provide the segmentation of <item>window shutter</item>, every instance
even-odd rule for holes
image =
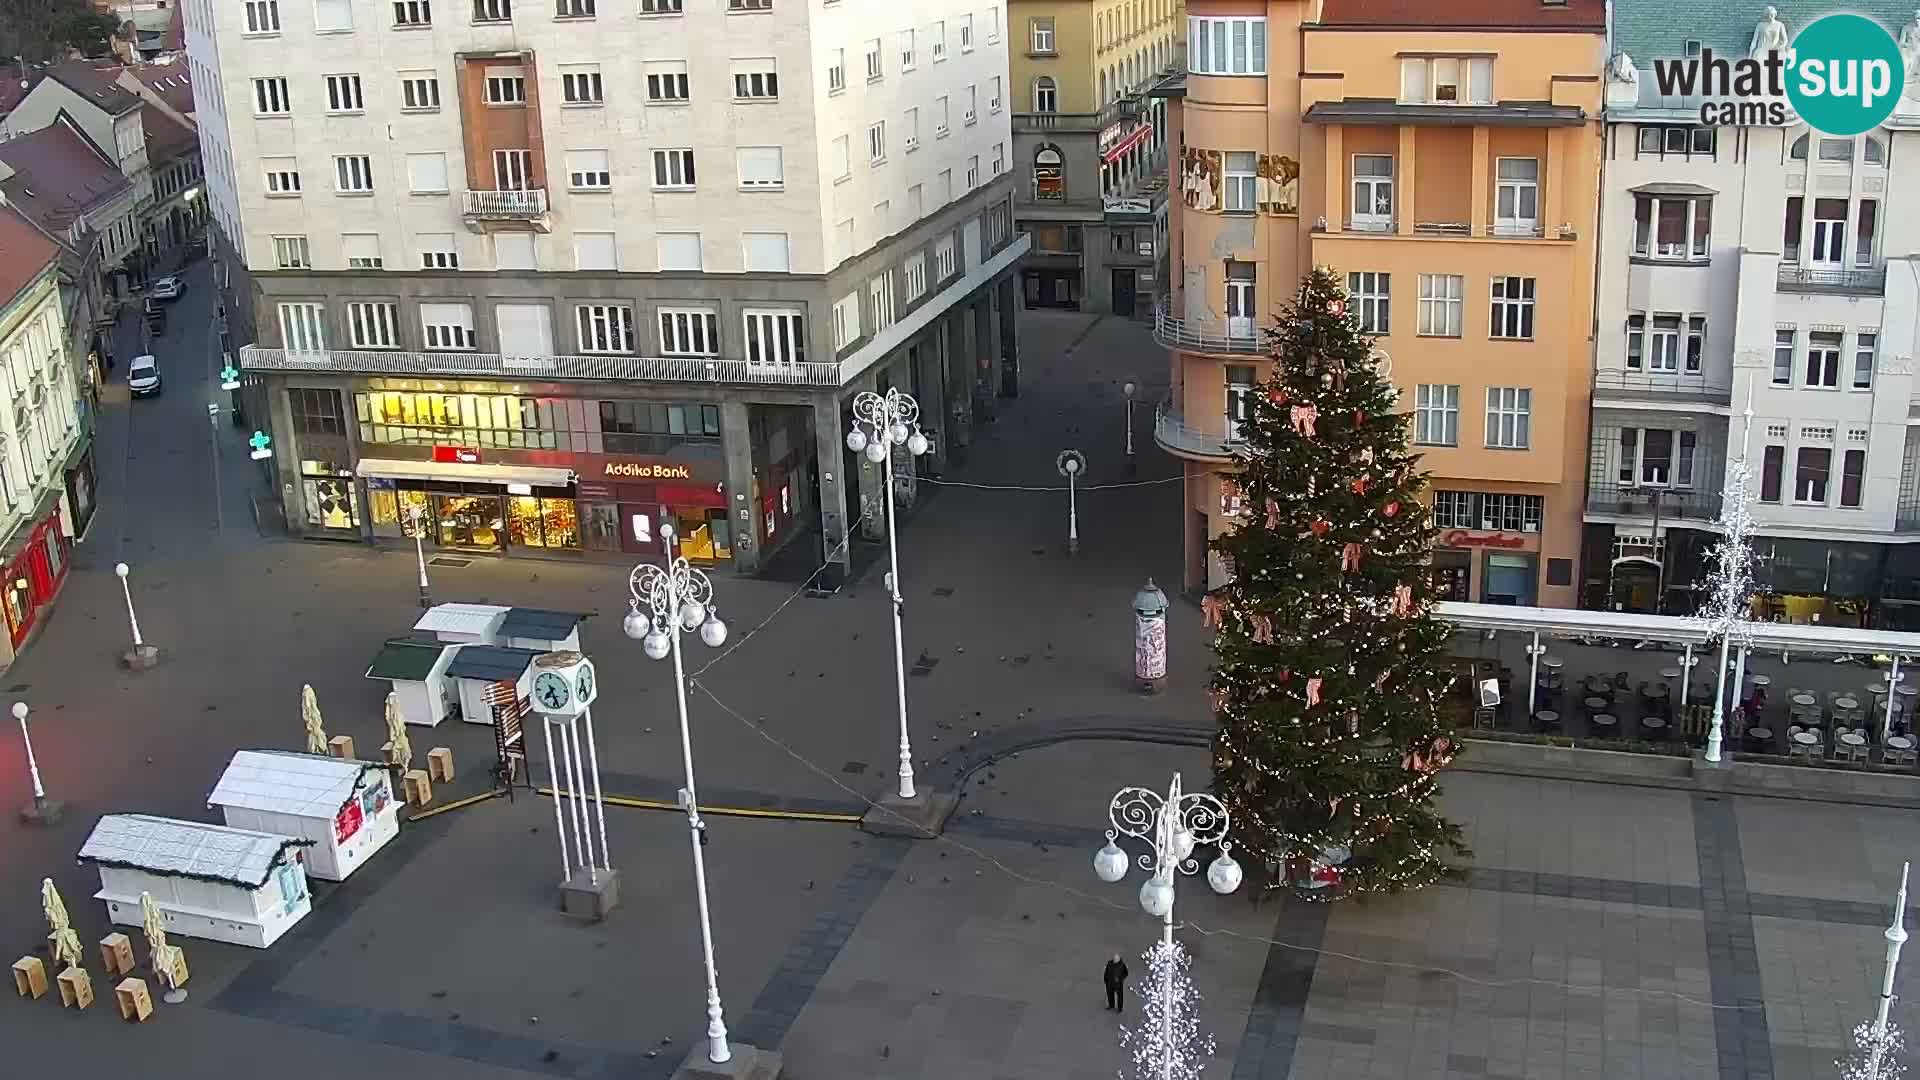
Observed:
[[[503,354],[513,356],[549,356],[553,354],[553,340],[550,307],[539,304],[499,304],[495,309],[500,348]]]

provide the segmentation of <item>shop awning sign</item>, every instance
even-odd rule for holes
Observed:
[[[432,460],[439,463],[462,464],[481,464],[483,460],[481,453],[478,449],[464,447],[434,446]]]

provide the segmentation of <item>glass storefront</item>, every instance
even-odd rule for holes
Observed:
[[[497,550],[501,548],[504,529],[504,497],[466,494],[443,494],[431,493],[437,543],[441,546]]]
[[[1431,575],[1436,599],[1443,601],[1467,601],[1470,595],[1471,557],[1467,552],[1454,550],[1436,550],[1432,552]]]
[[[360,524],[359,509],[351,471],[333,462],[303,460],[301,464],[303,500],[307,523],[312,528],[333,531],[356,531]]]
[[[580,504],[580,517],[585,549],[608,552],[621,550],[621,518],[619,504],[608,502],[590,502],[582,500]]]
[[[570,498],[563,498],[515,495],[508,499],[507,517],[508,543],[518,547],[560,549],[574,549],[580,546],[578,523],[574,501]]]
[[[1482,584],[1482,599],[1484,603],[1526,606],[1536,606],[1537,557],[1529,554],[1511,554],[1490,552],[1485,555]]]
[[[687,444],[718,446],[721,437],[720,410],[716,404],[593,400],[421,391],[378,391],[353,394],[360,441],[364,445],[450,445],[488,449],[523,449],[619,455],[666,455]]]

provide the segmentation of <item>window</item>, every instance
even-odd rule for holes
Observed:
[[[1495,232],[1500,235],[1533,236],[1539,233],[1538,192],[1539,160],[1531,158],[1499,158],[1496,162],[1497,185],[1496,194]]]
[[[655,103],[685,103],[689,98],[687,64],[683,61],[654,61],[645,63],[644,67],[646,79],[648,101]]]
[[[401,75],[402,109],[413,111],[431,111],[440,109],[440,99],[437,78],[430,74],[409,74]]]
[[[692,149],[658,149],[653,151],[654,188],[686,190],[695,187],[694,153]]]
[[[1041,76],[1035,80],[1033,90],[1033,110],[1038,113],[1053,113],[1058,111],[1058,91],[1056,81],[1048,76]]]
[[[830,145],[830,161],[834,168],[834,177],[836,181],[847,179],[851,174],[849,137],[845,135],[834,137]]]
[[[304,434],[342,436],[346,434],[340,396],[337,391],[305,388],[289,388],[287,394],[294,431]]]
[[[1058,201],[1064,199],[1064,179],[1063,156],[1060,150],[1047,144],[1035,152],[1033,169],[1034,177],[1034,200],[1039,201]]]
[[[1005,155],[1005,143],[994,143],[990,166],[989,176],[997,177],[1006,170]]]
[[[1251,396],[1258,381],[1255,367],[1239,365],[1228,365],[1225,370],[1225,434],[1228,442],[1239,442],[1245,437],[1241,427],[1250,416]]]
[[[962,16],[959,28],[959,39],[962,53],[973,51],[973,17],[970,13]]]
[[[265,168],[264,176],[268,196],[297,196],[301,191],[301,182],[296,160],[292,158],[263,158],[262,163]]]
[[[734,96],[736,100],[757,101],[778,100],[779,90],[776,62],[773,58],[754,58],[733,60]]]
[[[1863,332],[1856,335],[1856,353],[1851,386],[1856,389],[1871,389],[1876,358],[1877,334]]]
[[[1415,427],[1414,438],[1415,444],[1437,446],[1458,446],[1459,386],[1448,384],[1417,384],[1416,389]]]
[[[1488,57],[1458,57],[1437,56],[1402,58],[1400,102],[1417,104],[1464,105],[1489,105],[1493,103],[1491,88],[1492,59]]]
[[[561,73],[563,94],[563,102],[569,104],[600,104],[604,101],[602,78],[598,65],[584,65],[576,67],[563,68]]]
[[[903,146],[906,152],[911,153],[919,147],[919,111],[916,107],[905,110],[903,117]]]
[[[880,39],[876,38],[867,40],[865,49],[866,77],[869,83],[876,82],[884,78],[884,67],[882,55],[882,47]]]
[[[1356,230],[1389,231],[1393,228],[1393,182],[1394,158],[1383,155],[1355,155],[1353,159],[1353,180],[1352,225]]]
[[[342,193],[370,193],[374,187],[371,169],[370,157],[366,155],[340,155],[333,158],[336,169],[336,191]]]
[[[281,303],[278,308],[284,348],[297,351],[319,351],[325,349],[323,322],[323,305],[311,302]]]
[[[510,21],[512,16],[511,0],[474,0],[474,9],[473,22],[480,23]]]
[[[1526,449],[1530,446],[1530,388],[1490,387],[1487,390],[1486,445],[1490,448]]]
[[[1253,152],[1242,152],[1228,151],[1224,156],[1224,210],[1231,212],[1253,213],[1256,208],[1256,183],[1257,155]]]
[[[277,0],[246,0],[245,5],[246,32],[252,34],[278,33],[281,29],[278,4]]]
[[[915,31],[910,29],[901,32],[901,70],[905,72],[913,70],[916,62],[916,54]]]
[[[705,309],[662,308],[658,313],[662,356],[715,356],[720,350],[717,312]]]
[[[1829,162],[1851,162],[1853,155],[1853,140],[1846,138],[1823,138],[1819,140],[1818,149],[1819,160]]]
[[[742,240],[745,271],[752,272],[783,273],[790,271],[789,236],[783,232],[742,232]]]
[[[384,264],[378,234],[368,233],[342,234],[343,255],[349,269],[380,269]]]
[[[1533,338],[1535,290],[1536,279],[1513,276],[1500,276],[1492,279],[1490,337],[1497,339],[1528,339]]]
[[[1831,449],[1824,447],[1813,447],[1803,446],[1797,450],[1796,460],[1794,502],[1824,504],[1828,501],[1828,488],[1831,458]]]
[[[950,131],[950,104],[948,95],[940,95],[935,102],[935,132],[936,138],[946,137]]]
[[[784,185],[782,148],[778,146],[745,146],[738,148],[736,153],[739,184],[742,188],[777,189]]]
[[[1696,155],[1711,157],[1715,154],[1716,137],[1714,128],[1701,126],[1684,126],[1643,125],[1638,129],[1637,156],[1670,156],[1690,157]]]
[[[1703,259],[1708,256],[1711,219],[1711,198],[1636,195],[1634,254],[1660,259]]]
[[[1799,260],[1804,212],[1804,199],[1800,196],[1789,196],[1786,201],[1783,241],[1782,262],[1797,263]]]
[[[683,13],[683,0],[640,0],[640,12],[644,15],[677,15]]]
[[[1653,327],[1649,342],[1648,364],[1652,372],[1676,373],[1678,368],[1680,316],[1676,315],[1656,315],[1653,320]]]
[[[493,151],[495,190],[530,190],[533,185],[533,171],[531,151],[524,149],[498,149]]]
[[[419,27],[430,26],[432,21],[429,0],[394,0],[393,6],[394,14],[394,22],[397,27]]]
[[[1351,308],[1361,333],[1382,336],[1389,334],[1389,274],[1384,272],[1354,272],[1348,274],[1348,289]]]
[[[931,55],[934,62],[938,63],[946,60],[946,25],[945,20],[933,22],[931,30]]]
[[[1255,264],[1247,262],[1228,261],[1226,265],[1225,302],[1229,337],[1239,339],[1251,339],[1256,333],[1257,305],[1256,297],[1257,277]]]
[[[1706,320],[1704,316],[1689,316],[1688,321],[1684,366],[1686,374],[1700,374],[1703,370],[1704,350],[1706,342]]]
[[[844,49],[835,49],[831,55],[831,61],[828,67],[827,80],[829,93],[838,93],[844,91],[846,84]]]
[[[315,0],[315,31],[324,33],[350,31],[353,26],[351,0]]]
[[[533,270],[538,268],[534,237],[531,233],[497,232],[491,235],[496,269],[503,270]]]
[[[966,172],[965,176],[966,188],[970,191],[978,187],[980,179],[980,161],[978,155],[970,155],[967,160]]]
[[[623,305],[596,304],[576,306],[580,350],[584,353],[613,354],[631,354],[634,350],[632,308]]]
[[[934,252],[936,282],[945,282],[957,272],[957,258],[955,245],[952,235],[942,237],[936,242]]]
[[[1771,382],[1775,385],[1790,385],[1792,376],[1796,333],[1793,329],[1778,329],[1776,333],[1776,342]]]
[[[963,114],[963,126],[971,126],[976,122],[977,110],[977,84],[969,84],[966,88],[965,108]]]
[[[1038,54],[1052,54],[1055,50],[1055,22],[1052,17],[1034,18],[1029,20],[1030,53]]]
[[[1540,530],[1544,508],[1544,496],[1473,492],[1436,489],[1434,493],[1432,523],[1440,528],[1475,529],[1534,533]]]
[[[886,159],[886,141],[884,120],[869,125],[868,132],[870,165],[878,165],[884,163]]]
[[[1808,159],[1811,138],[1807,135],[1803,134],[1796,139],[1789,150],[1789,159],[1803,161]]]
[[[489,68],[486,74],[484,90],[484,100],[488,105],[503,106],[525,105],[526,101],[526,78],[523,70],[519,68]]]
[[[283,235],[273,237],[276,267],[286,269],[302,269],[311,267],[307,237],[303,236]]]
[[[988,107],[990,114],[996,114],[1001,111],[1002,103],[1002,78],[996,75],[991,78],[990,85],[990,93]]]
[[[1877,201],[1873,199],[1860,199],[1856,217],[1854,260],[1856,267],[1870,267],[1873,263],[1875,230],[1877,215]]]
[[[1418,281],[1419,291],[1418,334],[1422,336],[1462,337],[1463,305],[1463,278],[1457,275],[1421,274]]]
[[[1819,388],[1836,388],[1839,383],[1839,366],[1842,343],[1842,334],[1833,332],[1814,332],[1809,334],[1809,340],[1806,356],[1805,386]]]
[[[459,269],[459,262],[454,234],[420,234],[417,238],[421,254],[421,264],[423,269]]]
[[[925,295],[927,290],[927,274],[926,259],[924,253],[917,252],[906,259],[904,271],[906,300],[909,304]]]
[[[773,0],[728,0],[728,11],[735,12],[768,11],[773,7]]]
[[[1188,65],[1192,74],[1225,76],[1266,74],[1266,19],[1262,17],[1249,18],[1191,16],[1188,20]]]
[[[1785,447],[1781,445],[1767,445],[1763,451],[1763,457],[1759,501],[1777,503],[1781,501],[1782,493]]]
[[[606,191],[611,189],[611,176],[609,152],[601,149],[567,150],[565,161],[570,189],[578,191]]]
[[[855,254],[854,237],[854,220],[849,217],[838,221],[835,225],[832,237],[833,262],[837,263]]]
[[[255,114],[260,116],[279,115],[288,115],[290,111],[290,98],[287,79],[283,77],[270,77],[253,79]]]
[[[893,271],[889,269],[871,279],[869,285],[869,297],[873,318],[873,329],[876,333],[893,325],[895,321]]]
[[[363,111],[364,106],[360,76],[355,74],[326,75],[325,80],[327,89],[328,109],[329,113],[354,113]]]
[[[749,310],[743,312],[747,359],[749,363],[776,365],[801,363],[806,362],[803,317],[799,312],[787,310]]]
[[[1885,166],[1885,150],[1883,144],[1873,136],[1869,135],[1864,138],[1863,159],[1866,164],[1880,166]]]
[[[848,293],[834,304],[831,311],[832,321],[832,343],[836,350],[843,349],[861,337],[859,300],[857,293]]]
[[[1848,200],[1843,198],[1816,198],[1814,202],[1813,247],[1810,260],[1813,266],[1828,269],[1839,269],[1843,262],[1843,248],[1847,222]]]
[[[398,324],[398,304],[391,302],[349,302],[347,306],[351,347],[358,349],[391,349],[399,347]]]
[[[987,14],[986,37],[987,44],[996,44],[1000,41],[999,7],[990,7]]]
[[[1628,427],[1621,430],[1617,466],[1617,478],[1625,486],[1691,487],[1696,439],[1694,432],[1676,432],[1665,429],[1644,429]]]
[[[1862,505],[1862,492],[1864,480],[1864,463],[1865,451],[1860,449],[1849,449],[1844,451],[1840,499],[1840,507],[1857,508]]]
[[[574,250],[576,270],[618,270],[618,247],[616,235],[611,232],[576,231],[574,235]]]
[[[463,303],[422,303],[419,308],[422,323],[424,348],[433,351],[462,351],[474,349],[476,340],[471,306]]]
[[[698,232],[661,232],[656,235],[658,269],[662,271],[699,271],[703,269],[703,256],[701,236]]]
[[[569,18],[592,18],[596,13],[595,0],[556,0],[556,17],[564,19]]]

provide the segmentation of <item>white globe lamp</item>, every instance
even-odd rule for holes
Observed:
[[[897,421],[889,427],[889,435],[893,444],[905,444],[909,436],[909,429],[905,423]]]
[[[848,433],[845,441],[848,448],[851,452],[859,453],[865,450],[868,444],[868,440],[866,434],[856,427]]]
[[[922,432],[915,431],[907,440],[908,451],[915,456],[925,455],[929,448],[929,442]]]
[[[647,633],[642,641],[643,651],[650,659],[657,660],[664,659],[671,650],[671,641],[667,630],[660,628],[655,628]]]
[[[1106,845],[1095,854],[1093,862],[1095,872],[1101,881],[1111,884],[1119,882],[1125,877],[1128,867],[1128,858],[1126,852],[1115,844],[1114,839],[1110,837]]]
[[[883,443],[877,441],[866,444],[865,455],[869,461],[875,464],[882,464],[887,458],[887,449]]]
[[[1210,864],[1207,873],[1208,884],[1217,895],[1229,895],[1237,890],[1243,879],[1243,871],[1239,864],[1223,849],[1219,857]]]
[[[1172,883],[1155,874],[1142,884],[1139,894],[1139,901],[1142,908],[1147,914],[1156,917],[1165,917],[1174,904],[1174,889]]]
[[[703,642],[711,648],[719,648],[727,641],[728,629],[725,623],[717,618],[710,618],[700,626],[700,635]]]
[[[1185,828],[1175,828],[1172,837],[1172,851],[1175,861],[1179,863],[1185,863],[1191,856],[1195,846],[1195,840],[1193,834]]]
[[[689,631],[696,630],[706,619],[708,614],[706,606],[697,601],[690,600],[683,603],[679,614],[682,627]]]
[[[625,635],[634,640],[643,640],[652,629],[651,620],[641,613],[636,604],[623,619],[622,628]]]

